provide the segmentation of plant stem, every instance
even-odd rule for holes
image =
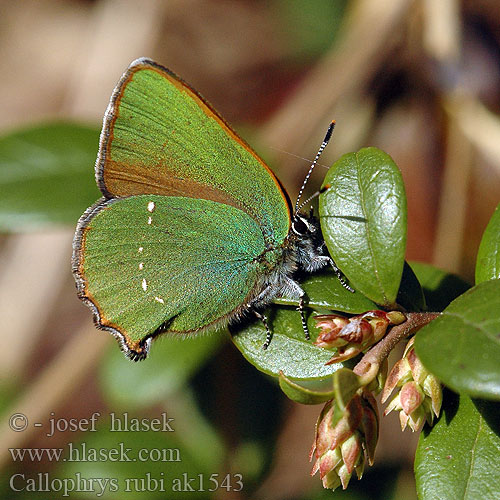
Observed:
[[[366,379],[366,384],[375,378],[383,361],[385,360],[395,346],[402,340],[409,337],[422,327],[442,314],[434,311],[424,313],[405,313],[406,321],[399,325],[393,326],[387,335],[368,351],[354,368],[354,373]]]

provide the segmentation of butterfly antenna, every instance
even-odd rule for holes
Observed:
[[[327,191],[331,186],[331,184],[327,184],[322,187],[322,188],[318,190],[309,197],[297,208],[296,209],[296,213],[300,213],[300,212],[305,205],[306,205],[312,200],[321,194]]]
[[[315,167],[320,156],[327,145],[332,135],[335,125],[335,119],[330,124],[327,131],[324,139],[307,174],[299,191],[295,206],[295,213],[298,213],[299,205],[300,200],[307,183],[311,175],[314,168]],[[308,202],[304,202],[300,207],[301,207]]]

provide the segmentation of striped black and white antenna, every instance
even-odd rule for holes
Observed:
[[[294,214],[297,214],[303,206],[307,204],[312,199],[325,190],[323,189],[315,193],[310,197],[306,201],[299,205],[302,195],[309,179],[317,163],[319,158],[326,147],[331,137],[336,123],[333,119],[329,126],[324,139],[320,146],[313,162],[307,174],[299,191],[296,202],[295,207]]]

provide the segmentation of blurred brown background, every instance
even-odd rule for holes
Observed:
[[[174,70],[210,101],[270,163],[294,198],[331,119],[338,121],[334,136],[320,162],[327,167],[343,153],[373,144],[390,154],[403,172],[409,204],[408,259],[427,261],[472,281],[477,248],[482,233],[500,197],[500,5],[498,0],[356,0],[352,1],[150,0],[25,0],[0,2],[0,126],[3,132],[54,118],[99,124],[114,85],[131,60],[145,55]],[[4,345],[0,376],[16,387],[17,399],[6,410],[24,411],[40,418],[55,408],[74,414],[87,415],[102,405],[93,375],[102,348],[114,341],[93,329],[89,312],[76,299],[69,264],[72,228],[0,237],[0,328]],[[274,468],[262,491],[263,498],[288,498],[310,487],[307,453],[317,408],[291,407],[279,442]],[[389,437],[381,440],[377,456],[412,461],[408,430],[394,447]],[[2,426],[0,436],[1,454],[8,447],[44,442],[34,431],[14,435]],[[295,455],[297,474],[284,473]],[[317,168],[314,182],[319,183],[326,169]],[[386,422],[383,435],[397,432]]]

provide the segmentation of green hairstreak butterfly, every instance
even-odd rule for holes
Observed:
[[[318,221],[311,215],[292,214],[289,198],[274,173],[201,96],[169,70],[150,60],[142,58],[131,63],[114,90],[104,118],[95,170],[97,183],[103,195],[79,220],[74,238],[72,266],[79,297],[92,309],[97,327],[113,333],[127,356],[134,360],[146,358],[153,338],[163,332],[187,335],[218,328],[239,320],[248,312],[261,310],[277,296],[301,298],[305,295],[293,276],[297,270],[314,271],[332,262],[325,252]]]

